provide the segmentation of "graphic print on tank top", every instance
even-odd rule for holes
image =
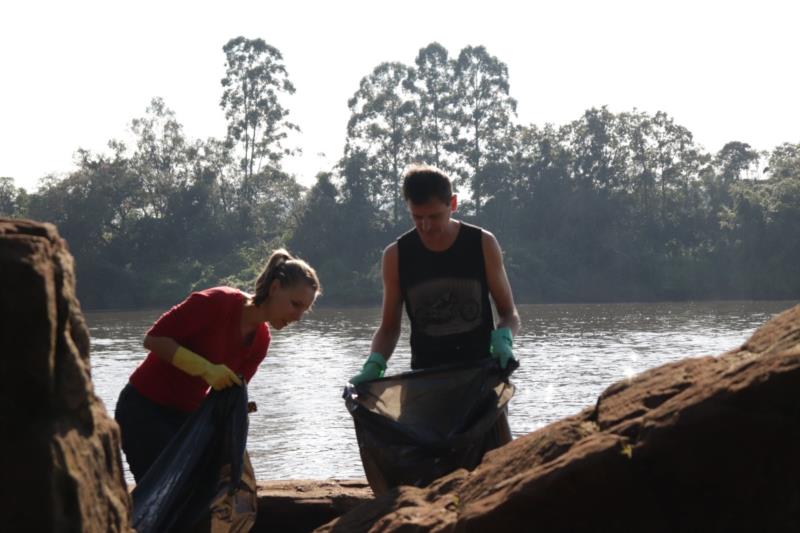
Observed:
[[[420,333],[434,337],[438,337],[468,332],[480,326],[482,313],[481,298],[481,286],[478,280],[458,278],[440,278],[421,283],[408,289],[408,300],[413,314],[415,326]]]

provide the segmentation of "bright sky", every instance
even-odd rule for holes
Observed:
[[[79,147],[105,152],[108,139],[129,139],[129,121],[143,115],[152,97],[162,96],[190,138],[224,137],[226,125],[219,104],[224,66],[223,45],[232,37],[261,38],[281,51],[297,93],[288,99],[292,119],[303,131],[294,141],[305,153],[284,166],[308,186],[318,171],[329,169],[342,153],[349,111],[346,104],[363,77],[382,61],[397,61],[412,65],[419,49],[436,40],[454,56],[466,45],[481,45],[508,65],[511,93],[518,101],[518,121],[525,124],[568,123],[593,106],[608,105],[611,112],[664,110],[695,134],[695,140],[711,152],[734,139],[764,151],[784,142],[800,143],[800,3],[796,0],[707,1],[513,0],[406,0],[390,3],[382,0],[209,2],[191,1],[7,1],[0,10],[0,176],[10,176],[30,191],[46,173],[64,174],[74,169],[73,154]]]

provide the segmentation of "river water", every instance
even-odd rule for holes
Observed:
[[[741,345],[756,328],[781,311],[795,305],[794,301],[763,302],[706,302],[690,303],[519,305],[522,327],[513,349],[521,364],[512,377],[518,391],[510,403],[509,420],[515,438],[592,405],[606,386],[655,366],[691,356],[718,354]],[[258,412],[251,414],[248,449],[259,480],[350,478],[363,476],[352,420],[341,397],[346,380],[357,372],[369,352],[371,336],[380,321],[379,308],[316,309],[300,322],[274,332],[270,352],[249,386],[250,399],[257,402]],[[146,353],[141,344],[145,332],[159,315],[160,311],[85,313],[90,330],[92,375],[96,391],[112,415],[118,394]],[[386,373],[399,373],[409,369],[408,329],[404,318],[402,336]]]

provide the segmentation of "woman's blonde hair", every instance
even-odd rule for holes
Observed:
[[[316,271],[304,260],[294,257],[286,249],[277,249],[271,254],[264,269],[256,280],[253,300],[256,306],[268,299],[270,286],[275,279],[279,280],[281,287],[290,287],[302,282],[315,290],[316,294],[321,294],[321,286]]]

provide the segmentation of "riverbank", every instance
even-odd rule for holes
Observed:
[[[272,531],[279,531],[283,533],[307,533],[352,510],[359,505],[374,499],[366,479],[334,480],[290,480],[258,482],[258,511],[256,523],[251,531],[254,533]]]

